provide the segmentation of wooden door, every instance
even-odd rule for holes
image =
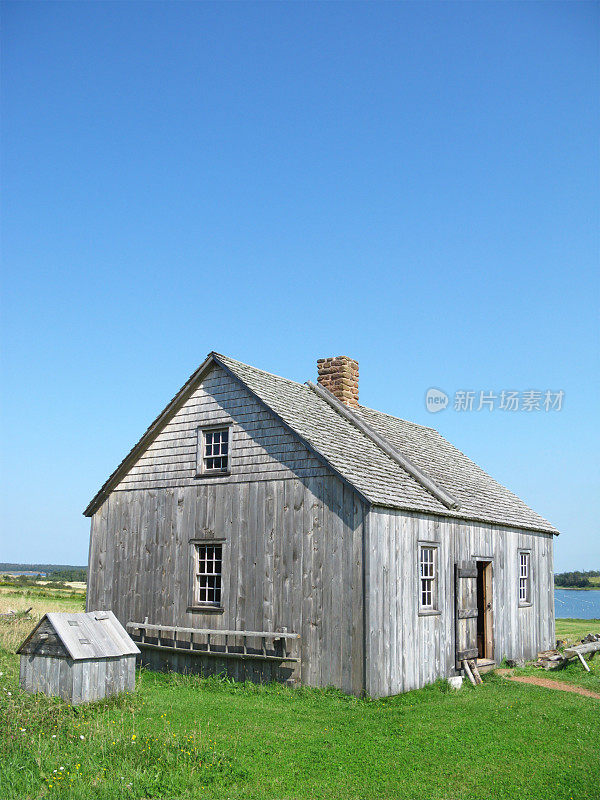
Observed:
[[[477,567],[475,561],[456,563],[455,568],[455,613],[456,635],[456,665],[459,669],[465,659],[476,659],[478,655],[477,642],[477,619],[478,615],[477,598]]]

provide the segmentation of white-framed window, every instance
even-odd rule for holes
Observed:
[[[528,604],[531,602],[530,581],[531,577],[530,568],[530,553],[527,551],[519,551],[519,604]]]
[[[216,475],[228,473],[230,469],[230,426],[221,427],[207,427],[198,429],[198,465],[197,474],[202,475]]]
[[[436,610],[437,604],[437,546],[422,544],[419,547],[419,609],[422,611],[432,611]]]
[[[202,605],[220,606],[222,597],[222,560],[223,549],[220,543],[196,544],[196,602]]]

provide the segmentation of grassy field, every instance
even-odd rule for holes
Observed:
[[[233,684],[227,681],[140,671],[135,694],[75,709],[58,700],[27,695],[18,689],[18,662],[13,645],[31,629],[32,620],[13,620],[0,626],[0,708],[3,724],[0,733],[0,797],[5,798],[223,798],[287,799],[298,798],[477,800],[600,798],[598,745],[600,700],[509,682],[493,674],[484,676],[484,686],[452,692],[445,682],[384,701],[359,700],[331,691]],[[536,671],[537,676],[555,677],[600,691],[600,659],[588,677],[577,663],[557,673]],[[595,620],[558,622],[559,636],[576,635],[600,628]],[[44,608],[81,608],[81,600],[58,598]],[[44,599],[40,597],[34,613],[41,614]],[[0,593],[0,611],[8,602]],[[23,597],[25,609],[34,601]]]
[[[600,619],[593,619],[589,620],[583,619],[573,619],[565,618],[556,620],[556,636],[558,640],[564,641],[570,644],[581,641],[581,639],[589,633],[600,633]]]
[[[85,585],[77,589],[71,588],[67,590],[50,589],[45,586],[28,586],[23,588],[7,585],[0,585],[0,613],[13,610],[19,613],[31,608],[29,619],[20,617],[15,620],[4,620],[0,617],[0,647],[14,651],[32,629],[36,622],[48,611],[83,611],[85,606]]]

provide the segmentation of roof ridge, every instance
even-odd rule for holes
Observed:
[[[515,528],[558,532],[545,518],[533,511],[520,497],[497,480],[436,430],[365,406],[340,411],[305,384],[280,376],[212,350],[206,358],[152,423],[109,477],[83,512],[90,517],[103,503],[144,450],[156,438],[167,423],[183,406],[212,367],[218,364],[242,385],[288,429],[296,435],[321,462],[369,504],[483,521]],[[324,402],[330,413],[324,415],[318,411]]]
[[[336,396],[323,386],[315,384],[309,381],[306,385],[372,441],[391,458],[417,482],[447,508],[453,510],[460,510],[460,504],[456,499],[440,486],[423,471],[415,465],[384,437],[376,431],[362,419],[356,417],[352,409],[341,402]]]
[[[219,359],[224,359],[225,361],[229,361],[241,366],[248,368],[256,372],[276,378],[304,389],[306,388],[306,384],[280,375],[275,373],[270,372],[238,360],[226,355],[219,353],[215,351],[211,351],[210,355],[215,356]]]
[[[208,354],[250,369],[256,372],[276,378],[304,389],[312,382],[310,381],[300,382],[255,366],[216,351],[212,351]],[[394,420],[402,422],[420,429],[429,430],[438,433],[437,429],[399,417],[393,415],[383,411],[359,404],[359,410],[371,411]]]

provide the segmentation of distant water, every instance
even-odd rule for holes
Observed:
[[[555,617],[562,618],[600,619],[600,590],[572,590],[555,588]]]
[[[34,577],[38,575],[43,577],[47,577],[45,572],[20,571],[2,571],[0,574],[3,575],[7,575],[13,577],[23,576]]]

